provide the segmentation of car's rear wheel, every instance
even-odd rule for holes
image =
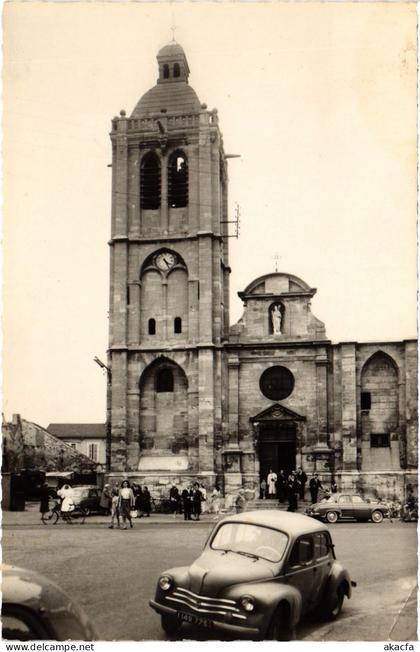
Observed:
[[[326,519],[329,523],[333,523],[337,522],[338,518],[338,516],[337,512],[333,511],[328,511],[326,514]]]
[[[180,621],[176,617],[169,615],[161,615],[161,624],[162,628],[168,635],[172,635],[176,634],[179,630],[181,626]]]
[[[383,521],[383,513],[379,510],[374,510],[371,515],[372,522],[379,523]]]
[[[290,626],[290,611],[283,605],[279,605],[275,611],[270,622],[267,632],[266,640],[287,641],[295,639],[295,629]]]

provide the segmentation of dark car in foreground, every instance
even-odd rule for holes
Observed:
[[[12,566],[2,565],[2,638],[6,640],[31,641],[36,640],[49,640],[64,641],[69,639],[80,641],[91,641],[99,639],[96,632],[85,614],[62,589],[46,578],[32,571]]]
[[[276,510],[259,510],[226,517],[217,524],[210,535],[200,556],[189,566],[173,568],[162,573],[158,580],[155,597],[148,603],[161,617],[162,628],[170,635],[175,634],[184,622],[242,637],[254,639],[288,640],[294,637],[295,626],[306,613],[316,611],[322,617],[336,618],[341,611],[345,595],[351,598],[352,584],[348,572],[336,559],[330,534],[327,527],[303,515]]]
[[[388,516],[389,510],[388,506],[380,501],[373,499],[365,499],[361,496],[356,494],[341,493],[332,495],[331,497],[311,505],[306,508],[305,513],[309,516],[327,521],[329,523],[334,523],[339,520],[354,519],[358,521],[366,521],[370,520],[376,523],[382,522],[384,517]]]

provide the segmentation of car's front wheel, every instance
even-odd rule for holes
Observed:
[[[371,518],[374,523],[379,523],[383,521],[383,513],[379,510],[374,510],[371,515]]]
[[[337,522],[338,518],[338,516],[337,512],[333,511],[328,511],[326,514],[326,519],[329,523],[333,523]]]
[[[161,615],[161,624],[162,628],[168,635],[172,635],[176,634],[179,630],[181,626],[180,622],[175,616],[167,615]]]
[[[275,611],[270,622],[267,632],[266,640],[286,641],[295,639],[295,629],[290,626],[290,614],[288,609],[285,606],[279,605]]]

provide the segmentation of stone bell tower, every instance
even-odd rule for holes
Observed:
[[[228,338],[229,321],[227,211],[227,171],[217,112],[207,110],[189,84],[189,66],[182,47],[173,41],[157,54],[159,76],[155,86],[143,95],[129,117],[122,110],[112,121],[112,223],[111,240],[109,363],[111,374],[108,396],[111,471],[116,475],[126,472],[149,481],[166,474],[167,478],[205,476],[214,482],[215,452],[221,441],[225,374],[221,343]]]

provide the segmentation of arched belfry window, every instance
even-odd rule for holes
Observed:
[[[160,207],[161,199],[161,168],[159,158],[152,152],[150,152],[143,157],[141,165],[141,182],[140,191],[141,209],[157,209]]]
[[[163,75],[164,79],[170,78],[169,77],[170,73],[168,64],[164,64],[163,67]]]
[[[178,63],[175,63],[174,66],[173,71],[173,75],[175,78],[180,77],[180,67]]]
[[[168,164],[168,203],[170,207],[185,207],[188,203],[188,162],[185,155],[180,149],[171,154]]]
[[[162,368],[157,372],[156,379],[156,392],[160,393],[163,392],[174,392],[174,379],[172,370],[168,368]]]

